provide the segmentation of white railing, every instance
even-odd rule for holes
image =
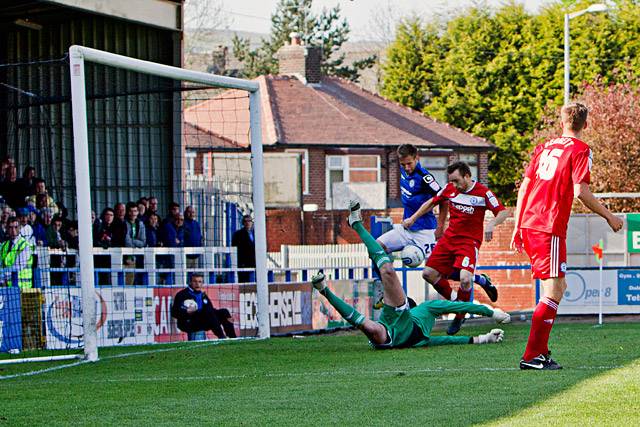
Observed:
[[[176,248],[113,248],[105,249],[95,247],[92,252],[94,256],[109,257],[108,266],[100,267],[94,267],[99,274],[105,274],[101,269],[110,270],[111,279],[110,283],[114,285],[119,283],[119,277],[122,273],[129,274],[148,273],[147,285],[153,286],[162,284],[158,279],[160,274],[173,274],[171,282],[176,285],[184,286],[187,282],[187,273],[196,271],[204,274],[237,272],[237,251],[235,247],[198,247]],[[52,283],[52,275],[63,273],[62,269],[74,270],[78,264],[78,250],[51,249],[46,247],[38,247],[36,251],[40,273],[40,282],[42,286],[48,286]],[[142,260],[137,262],[138,268],[126,262],[127,257],[135,257]],[[189,259],[193,255],[198,255],[197,259]]]

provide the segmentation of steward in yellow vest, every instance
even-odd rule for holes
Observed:
[[[2,269],[18,269],[18,286],[22,289],[32,288],[33,284],[32,276],[33,254],[31,246],[28,241],[19,235],[20,227],[17,218],[13,217],[8,219],[7,226],[7,232],[9,239],[0,245],[0,260]],[[0,284],[9,287],[13,286],[13,280],[14,272],[10,271],[5,271],[0,278]]]

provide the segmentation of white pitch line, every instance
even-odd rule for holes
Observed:
[[[472,368],[454,368],[437,367],[433,368],[425,368],[398,370],[383,370],[377,371],[365,370],[341,370],[291,373],[287,372],[279,373],[265,373],[230,375],[173,376],[110,378],[87,380],[83,378],[82,383],[106,384],[111,383],[150,382],[183,381],[207,381],[234,380],[267,378],[319,377],[341,375],[361,375],[366,376],[419,374],[424,373],[492,372],[511,372],[521,370],[515,367],[492,368],[488,367]],[[622,365],[613,365],[611,366],[582,366],[567,368],[571,370],[609,370],[622,368]],[[50,384],[61,383],[68,384],[72,381],[66,377],[64,381],[53,380],[40,382],[43,384]],[[68,367],[87,362],[79,362],[63,367]],[[144,354],[148,352],[131,353],[131,355]],[[25,375],[16,373],[12,378]],[[110,356],[110,358],[122,357],[125,355]],[[170,351],[170,349],[164,349],[158,351]],[[0,379],[9,378],[9,376],[0,378]]]
[[[127,357],[132,356],[142,355],[165,352],[180,350],[191,349],[212,345],[216,345],[223,342],[219,340],[217,341],[211,341],[199,344],[169,348],[148,350],[144,351],[126,353],[102,357],[97,362],[92,362],[85,360],[68,364],[32,371],[8,375],[0,376],[0,381],[22,377],[28,377],[77,366],[88,363],[99,363],[100,361]]]

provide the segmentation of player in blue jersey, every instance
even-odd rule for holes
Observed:
[[[409,218],[426,202],[435,196],[442,188],[432,174],[419,163],[418,150],[413,144],[402,144],[397,150],[399,160],[401,177],[400,182],[401,198],[404,209],[403,219]],[[394,224],[393,229],[385,233],[376,240],[388,254],[402,249],[409,244],[414,244],[424,250],[426,260],[428,259],[438,239],[443,233],[448,210],[448,203],[441,203],[439,207],[438,220],[431,210],[420,217],[407,229],[400,224]],[[498,295],[497,289],[486,274],[474,275],[474,282],[482,287],[492,302],[497,301]],[[446,298],[452,292],[433,286],[437,291]],[[448,279],[459,281],[459,271],[455,271]],[[449,333],[456,333],[459,328],[456,324],[457,331],[450,330]]]
[[[403,219],[409,218],[427,201],[436,195],[442,189],[432,174],[419,163],[417,148],[410,144],[403,144],[397,150],[400,166],[400,182],[401,198],[404,209]],[[393,229],[385,233],[376,240],[388,254],[402,249],[409,244],[415,244],[425,252],[425,258],[428,258],[437,240],[442,234],[448,210],[447,205],[442,203],[440,210],[438,221],[432,211],[431,211],[417,219],[409,229],[405,229],[401,224],[394,224]]]

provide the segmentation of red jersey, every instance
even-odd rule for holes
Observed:
[[[565,238],[574,197],[574,184],[589,183],[592,160],[591,150],[587,144],[577,138],[567,137],[560,137],[548,141],[537,146],[532,159],[525,173],[525,177],[529,178],[530,182],[521,209],[521,216],[520,227],[544,232]]]
[[[458,191],[453,184],[449,183],[432,199],[437,204],[444,200],[449,200],[449,212],[450,216],[449,225],[443,237],[457,237],[464,236],[475,240],[480,244],[483,240],[483,231],[485,212],[488,208],[495,216],[505,208],[491,191],[481,183],[473,182],[472,187],[465,192]]]

